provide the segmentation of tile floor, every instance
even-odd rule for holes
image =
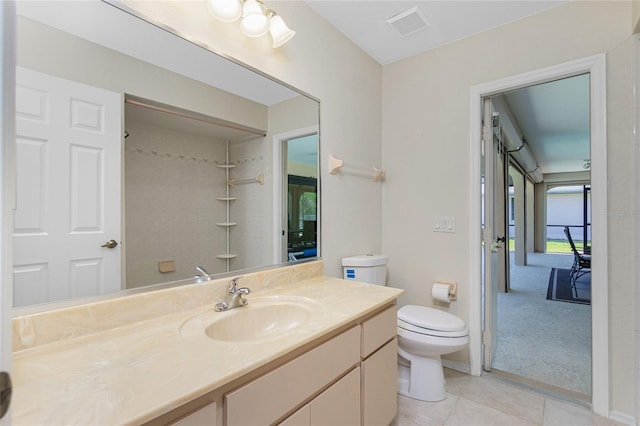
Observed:
[[[610,426],[622,424],[596,415],[588,408],[548,396],[511,384],[489,375],[478,377],[471,376],[445,369],[445,375],[447,382],[447,398],[440,402],[425,402],[415,400],[399,395],[398,404],[399,414],[391,426],[445,426],[462,425],[466,426],[495,425],[516,426],[520,425],[569,426],[605,425]]]

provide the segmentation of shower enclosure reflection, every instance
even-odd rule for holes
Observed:
[[[120,291],[193,278],[197,264],[217,276],[287,262],[287,258],[276,253],[273,239],[283,231],[274,225],[283,203],[281,191],[275,191],[274,169],[284,173],[298,160],[274,157],[274,135],[315,127],[310,145],[315,153],[315,165],[309,162],[303,177],[317,180],[319,102],[242,67],[102,1],[62,2],[33,1],[18,4],[18,75],[32,73],[36,83],[19,82],[18,107],[39,106],[28,111],[71,111],[72,119],[63,119],[58,127],[70,125],[83,138],[63,137],[71,148],[60,148],[55,136],[33,137],[33,133],[17,134],[18,202],[16,224],[27,224],[14,232],[14,306],[25,306]],[[67,244],[52,244],[48,254],[29,246],[26,235],[48,238],[55,234],[84,238],[93,235],[96,241],[68,256]],[[74,107],[51,107],[52,85],[69,85],[92,93],[101,91],[118,100],[107,108],[90,96],[78,103],[79,95],[57,91]],[[300,218],[304,245],[317,247],[318,234],[306,222],[316,221],[317,201],[314,197],[315,209],[304,209]],[[72,218],[79,211],[88,219],[70,231],[66,225],[53,227],[48,213],[53,207]],[[100,127],[108,122],[111,127],[106,147],[115,154],[115,167],[103,162],[105,151],[92,145]],[[245,79],[255,80],[239,86],[254,88],[252,93],[233,93],[224,81],[236,83]],[[33,126],[38,120],[21,109],[17,114],[21,126]],[[68,164],[52,160],[49,153],[60,149]],[[101,191],[110,185],[115,195],[106,203]],[[53,195],[51,188],[71,188],[71,195]],[[113,219],[117,225],[106,230],[106,223]],[[110,239],[119,243],[105,248],[104,243]],[[319,255],[309,252],[300,259]],[[48,186],[51,181],[68,183]],[[63,217],[62,223],[74,222]]]

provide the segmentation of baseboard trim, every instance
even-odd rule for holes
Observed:
[[[610,414],[609,418],[618,422],[621,423],[629,425],[635,425],[637,424],[636,419],[635,417],[616,411],[611,411]]]
[[[470,369],[469,365],[461,362],[444,359],[442,359],[442,366],[465,374],[470,374]]]

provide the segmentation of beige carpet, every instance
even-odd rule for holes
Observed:
[[[515,374],[526,378],[584,394],[591,395],[591,306],[546,300],[550,272],[552,267],[569,269],[573,258],[568,255],[548,255],[532,252],[528,256],[529,263],[527,267],[511,265],[511,292],[498,294],[498,341],[493,364],[493,368]]]

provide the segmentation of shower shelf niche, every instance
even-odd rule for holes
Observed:
[[[238,224],[230,221],[230,203],[238,198],[230,195],[230,187],[227,183],[226,188],[226,194],[220,197],[216,197],[216,200],[226,203],[226,221],[217,223],[215,225],[225,228],[226,238],[226,252],[216,255],[216,258],[226,261],[226,268],[227,272],[230,271],[230,260],[237,257],[237,255],[230,252],[230,228]],[[227,141],[225,164],[217,164],[216,167],[224,170],[225,174],[226,182],[229,182],[230,178],[230,170],[237,166],[229,163],[229,153],[228,146],[229,142]]]

